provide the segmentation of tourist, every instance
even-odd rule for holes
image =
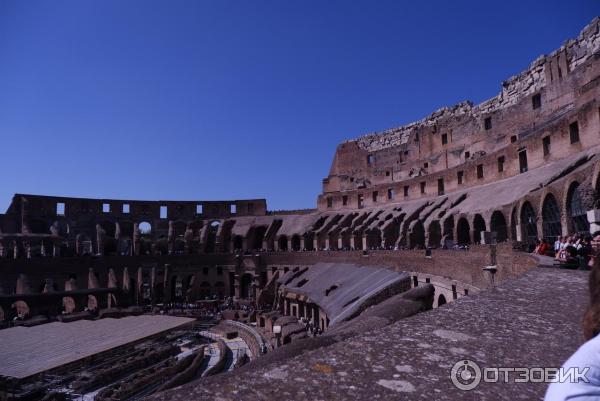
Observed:
[[[561,248],[561,243],[562,237],[560,236],[559,235],[554,243],[554,248],[553,246],[555,256],[558,255],[559,252]]]
[[[585,401],[600,400],[600,336],[598,335],[600,332],[600,263],[596,263],[593,267],[589,276],[589,287],[590,303],[584,316],[583,323],[583,336],[586,341],[562,366],[563,369],[567,369],[572,368],[582,372],[589,369],[584,375],[587,380],[581,379],[575,382],[568,380],[551,383],[547,390],[544,401],[553,401],[578,400]]]

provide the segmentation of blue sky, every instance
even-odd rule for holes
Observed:
[[[343,140],[411,122],[443,106],[467,99],[479,102],[498,94],[502,81],[526,68],[538,55],[550,52],[575,35],[600,12],[599,1],[483,1],[240,1],[60,0],[44,1],[0,0],[0,172],[0,212],[6,209],[14,192],[108,198],[206,200],[266,197],[270,209],[313,208],[337,144]]]

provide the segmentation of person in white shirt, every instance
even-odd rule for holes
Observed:
[[[565,369],[574,368],[583,375],[574,382],[567,380],[563,382],[554,382],[549,385],[545,396],[544,401],[600,401],[600,334],[600,290],[600,261],[597,261],[590,272],[589,281],[590,303],[584,316],[583,323],[583,334],[586,341],[561,367]]]

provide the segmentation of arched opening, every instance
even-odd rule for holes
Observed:
[[[438,298],[437,306],[439,307],[445,305],[447,302],[445,296],[442,294],[440,294]]]
[[[451,215],[444,220],[443,227],[443,236],[446,241],[450,241],[453,242],[454,240],[454,217]],[[451,246],[445,242],[442,246]]]
[[[252,238],[252,244],[251,246],[253,250],[258,250],[263,248],[263,241],[268,227],[266,226],[259,226],[252,229],[251,234],[249,237]]]
[[[583,204],[582,198],[581,187],[579,183],[575,182],[570,185],[567,197],[567,211],[570,219],[571,231],[575,233],[584,234],[589,234],[590,227],[587,218],[587,211]]]
[[[280,235],[278,239],[278,249],[282,251],[287,251],[288,249],[288,239],[286,235]]]
[[[244,299],[249,299],[247,298],[253,297],[252,285],[253,281],[253,277],[251,274],[247,273],[242,276],[240,286],[241,297]]]
[[[310,251],[314,250],[314,234],[312,233],[306,233],[304,236],[304,245],[306,250]]]
[[[215,283],[214,287],[215,293],[218,299],[223,299],[225,296],[225,284],[221,281],[219,281]]]
[[[377,249],[381,247],[381,233],[379,229],[375,228],[370,230],[367,233],[367,247],[370,249]]]
[[[138,228],[140,232],[141,235],[149,236],[152,232],[152,227],[150,223],[146,221],[142,221],[144,222],[139,223]]]
[[[205,281],[200,284],[199,289],[199,298],[202,300],[209,299],[211,296],[211,286],[209,282]]]
[[[507,226],[506,221],[504,215],[501,211],[493,211],[491,218],[491,231],[496,233],[496,242],[503,242],[508,239]]]
[[[220,222],[218,221],[214,221],[210,223],[208,235],[206,245],[205,251],[209,253],[217,251],[216,246],[217,238],[217,234],[219,230],[220,226]]]
[[[300,236],[298,235],[293,235],[291,239],[291,247],[293,251],[300,251],[301,249],[301,243]]]
[[[87,309],[92,312],[94,312],[98,310],[98,303],[97,298],[93,295],[88,295]]]
[[[342,249],[346,250],[350,250],[351,246],[351,232],[348,228],[340,233],[342,241]]]
[[[409,236],[410,248],[421,249],[425,247],[425,233],[423,225],[421,221],[417,220],[412,227]]]
[[[441,247],[442,233],[440,224],[437,220],[431,222],[428,229],[428,246],[432,248],[436,248]]]
[[[523,205],[521,209],[521,215],[522,241],[527,243],[531,245],[535,244],[538,237],[536,218],[535,212],[531,204],[527,200]]]
[[[233,244],[234,250],[242,250],[243,248],[243,237],[239,235],[236,235],[234,238]]]
[[[476,214],[474,217],[473,223],[474,229],[473,238],[473,242],[477,244],[481,243],[481,233],[482,231],[486,231],[486,226],[485,222],[483,218],[480,214]]]
[[[549,193],[545,198],[542,205],[542,219],[543,237],[548,240],[554,242],[557,238],[557,237],[562,235],[562,226],[561,222],[560,209],[557,201],[553,194]]]
[[[457,225],[457,243],[460,245],[465,245],[470,243],[470,226],[466,218],[463,217],[458,220]]]

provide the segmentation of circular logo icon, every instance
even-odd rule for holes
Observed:
[[[462,360],[454,364],[451,371],[451,379],[454,385],[459,389],[466,391],[471,390],[477,387],[481,381],[482,377],[480,366],[476,362],[469,360]]]

